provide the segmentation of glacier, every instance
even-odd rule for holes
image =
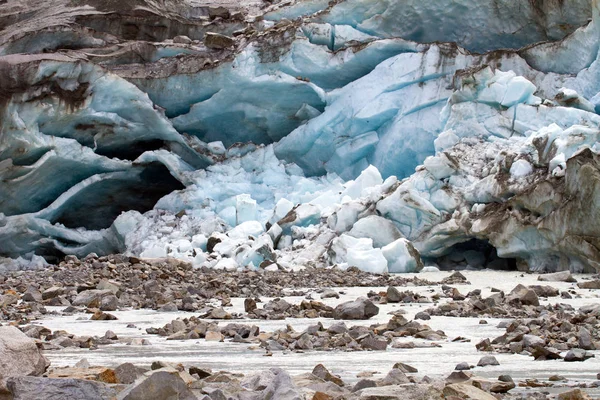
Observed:
[[[249,268],[357,267],[375,273],[415,272],[427,267],[517,269],[527,271],[600,272],[600,232],[594,223],[598,216],[597,195],[600,112],[600,0],[571,2],[487,1],[396,2],[385,0],[295,1],[265,6],[240,2],[225,13],[182,0],[173,9],[158,1],[140,0],[138,5],[100,5],[95,1],[68,2],[57,0],[25,10],[17,0],[10,0],[0,14],[0,254],[11,259],[12,268],[22,268],[26,258],[41,266],[67,255],[124,253],[147,258],[177,257],[198,266],[226,270]],[[204,40],[207,32],[221,35],[226,44],[217,48]]]

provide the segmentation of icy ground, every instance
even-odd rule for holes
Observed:
[[[168,341],[164,338],[145,334],[145,328],[162,326],[175,318],[194,315],[182,312],[170,313],[145,310],[113,312],[119,319],[115,321],[101,321],[79,320],[80,314],[66,317],[51,317],[37,322],[53,330],[62,329],[77,335],[103,335],[109,328],[120,337],[140,337],[151,341],[151,346],[135,346],[117,345],[103,346],[94,351],[70,348],[46,352],[53,366],[72,366],[84,357],[93,365],[115,366],[124,362],[145,365],[158,360],[243,373],[270,368],[275,365],[295,374],[309,372],[320,362],[347,382],[357,382],[357,372],[376,371],[375,378],[384,376],[395,363],[404,362],[418,368],[420,376],[446,378],[460,361],[476,365],[482,354],[475,349],[475,344],[485,338],[494,338],[505,332],[495,326],[502,320],[487,318],[488,325],[479,325],[479,318],[454,318],[433,316],[427,323],[433,330],[442,329],[449,339],[440,341],[441,347],[431,348],[395,349],[390,347],[387,351],[359,352],[322,352],[290,353],[274,352],[271,357],[264,357],[264,349],[249,350],[247,344],[194,341]],[[476,375],[496,379],[499,375],[508,374],[516,381],[534,378],[544,381],[554,374],[565,376],[572,383],[593,383],[600,366],[600,352],[594,351],[596,357],[583,362],[567,363],[560,361],[533,361],[532,357],[510,354],[494,354],[501,365],[474,369]],[[539,284],[535,275],[486,270],[463,273],[472,284],[458,287],[462,291],[481,289],[484,297],[490,296],[492,287],[508,292],[519,283],[526,285]],[[350,325],[385,323],[389,320],[388,312],[403,309],[409,321],[418,312],[432,305],[412,303],[408,305],[396,304],[380,305],[380,314],[367,321],[346,321]],[[299,332],[321,320],[326,327],[333,321],[318,319],[288,319],[280,321],[244,320],[240,322],[255,324],[263,331],[271,331],[290,325]],[[575,289],[582,297],[559,300],[576,308],[598,303],[598,294],[592,291],[578,289],[574,284],[555,282],[551,285],[561,290]],[[355,288],[339,288],[344,293],[339,300],[325,299],[325,303],[332,305],[364,295],[370,290],[385,290],[386,288]],[[417,293],[432,294],[431,290],[440,291],[440,286],[422,286],[409,288]],[[424,273],[419,276],[436,282],[447,276],[447,273]],[[233,298],[228,311],[243,311],[243,299]],[[459,335],[471,339],[468,343],[450,342]],[[285,299],[293,303],[300,302],[301,297],[290,297]],[[139,329],[125,328],[128,323],[134,323]],[[406,338],[417,343],[420,339]],[[592,390],[590,396],[600,395]]]

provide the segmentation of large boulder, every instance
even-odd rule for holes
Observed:
[[[525,305],[539,306],[539,299],[535,291],[529,288],[528,288],[521,284],[519,284],[512,290],[508,296],[508,302],[511,303],[516,302],[520,302],[520,304]]]
[[[360,400],[436,400],[441,399],[441,390],[436,385],[422,384],[404,384],[400,385],[395,385],[379,387],[372,387],[363,389],[358,392]]]
[[[246,387],[259,392],[247,396],[245,399],[250,400],[276,399],[279,400],[302,400],[305,398],[299,388],[294,383],[291,377],[283,370],[279,368],[272,368],[268,371],[264,371],[256,376],[254,379],[249,380],[246,385],[242,384]]]
[[[51,363],[45,358],[33,339],[27,336],[15,327],[10,326],[0,327],[0,387],[4,386],[8,378],[24,376],[39,376],[43,374]]]
[[[59,379],[36,377],[13,377],[8,380],[7,386],[12,395],[12,400],[32,400],[30,399],[43,400],[73,399],[98,400],[114,400],[117,393],[115,389],[110,386],[100,382],[78,379]]]
[[[572,276],[570,271],[561,271],[555,273],[545,274],[538,276],[538,280],[540,281],[551,282],[566,282],[573,283],[578,281]]]
[[[149,373],[137,380],[125,390],[117,396],[117,400],[146,400],[150,399],[157,400],[197,400],[197,397],[191,391],[186,383],[176,370],[170,370],[160,369]]]
[[[371,301],[365,298],[359,298],[357,300],[343,303],[337,306],[333,312],[333,318],[337,320],[363,320],[371,318],[379,313],[379,308]]]
[[[484,400],[497,400],[497,398],[490,394],[468,383],[454,383],[456,384],[451,384],[445,387],[443,391],[443,395],[447,397],[454,396],[461,399]]]
[[[117,309],[118,305],[118,299],[110,288],[105,290],[86,290],[79,293],[73,301],[73,306],[85,306],[91,308],[99,308],[103,311],[113,311]]]

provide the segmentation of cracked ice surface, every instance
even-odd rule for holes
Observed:
[[[16,258],[20,256],[123,252],[144,257],[178,257],[197,265],[221,269],[256,268],[299,268],[307,265],[355,267],[374,272],[410,272],[449,261],[474,268],[477,257],[458,259],[460,245],[489,244],[495,253],[483,263],[537,270],[595,271],[600,267],[600,233],[591,221],[598,220],[597,198],[600,67],[598,60],[600,19],[598,2],[576,1],[566,6],[527,2],[481,1],[476,8],[468,1],[438,2],[345,0],[332,3],[312,0],[270,7],[266,15],[236,35],[232,49],[211,50],[197,41],[190,44],[163,43],[149,49],[144,65],[127,61],[128,49],[145,49],[136,41],[92,55],[91,50],[48,54],[13,54],[0,57],[1,88],[0,105],[0,254]],[[40,42],[62,40],[46,32],[32,39],[30,52],[39,52]],[[113,37],[90,42],[83,38],[80,46],[102,47]],[[227,34],[241,21],[220,28]],[[26,42],[8,40],[8,49]],[[106,56],[103,67],[91,61]]]

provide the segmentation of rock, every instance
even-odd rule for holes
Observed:
[[[84,358],[75,364],[75,367],[81,369],[85,369],[90,368],[90,365],[87,359]]]
[[[551,375],[548,380],[552,382],[566,381],[567,380],[564,376],[558,375]]]
[[[415,320],[430,320],[431,318],[431,316],[426,312],[422,311],[415,314]]]
[[[546,274],[538,276],[538,281],[555,282],[566,282],[573,283],[578,281],[572,276],[570,271],[562,271],[560,272]]]
[[[12,400],[32,400],[30,399],[43,400],[71,399],[102,400],[113,400],[117,394],[115,389],[103,383],[94,381],[78,379],[59,379],[36,377],[14,377],[9,379],[7,386],[12,395]]]
[[[42,292],[42,300],[46,300],[54,298],[63,294],[64,290],[62,287],[61,287],[54,286],[47,289]]]
[[[130,384],[136,381],[145,371],[142,369],[137,367],[131,363],[123,363],[114,369],[116,379],[119,383],[126,384]]]
[[[596,350],[596,347],[593,341],[591,334],[586,328],[582,327],[579,330],[578,337],[579,347],[585,350]]]
[[[196,375],[200,378],[198,379],[203,379],[208,377],[212,375],[212,371],[209,369],[196,367],[192,366],[193,367],[190,367],[188,371],[190,375]]]
[[[462,362],[458,364],[457,364],[455,368],[456,371],[460,371],[469,370],[471,369],[471,366],[466,362]]]
[[[219,332],[210,331],[206,332],[205,339],[207,341],[222,341],[224,340],[224,336]]]
[[[191,44],[192,42],[192,40],[187,36],[183,35],[179,35],[174,37],[173,38],[173,43],[182,44]]]
[[[339,322],[332,324],[327,330],[328,333],[333,334],[339,334],[343,333],[348,332],[348,328],[344,322]]]
[[[197,398],[191,391],[184,380],[180,376],[176,370],[172,370],[168,371],[163,369],[159,369],[144,376],[137,380],[125,390],[118,394],[117,400],[146,400],[150,399],[157,400],[197,400]]]
[[[397,385],[403,384],[410,383],[410,381],[406,374],[398,369],[393,369],[379,382],[378,386],[382,386]]]
[[[339,295],[336,290],[330,289],[325,289],[321,295],[320,298],[323,299],[334,298],[339,299]]]
[[[231,315],[227,312],[221,307],[220,307],[213,309],[210,314],[209,318],[214,319],[231,319]]]
[[[526,305],[539,306],[539,300],[537,294],[532,290],[528,288],[521,284],[519,284],[510,292],[507,299],[509,303],[518,300],[522,305]]]
[[[387,301],[390,303],[399,303],[402,299],[402,295],[398,289],[394,287],[390,286],[387,290]]]
[[[210,32],[206,32],[204,39],[204,43],[206,47],[214,49],[225,49],[231,47],[235,45],[235,41],[230,37],[216,33]]]
[[[538,361],[558,359],[562,359],[562,358],[558,352],[549,349],[542,346],[534,346],[534,347],[531,353],[535,360]]]
[[[105,339],[112,340],[118,340],[118,337],[113,331],[109,330],[105,332],[104,337]]]
[[[398,369],[405,373],[417,373],[418,371],[418,369],[405,363],[399,362],[395,364],[394,364],[393,368],[396,369]]]
[[[491,342],[488,337],[480,342],[476,344],[476,349],[480,351],[493,351],[493,347],[491,346]]]
[[[470,372],[460,371],[453,371],[445,380],[449,383],[457,383],[464,382],[470,380],[473,376],[474,375]]]
[[[594,358],[594,355],[582,349],[572,349],[565,355],[564,360],[566,362],[582,362],[590,358]]]
[[[546,343],[544,339],[538,336],[528,334],[523,336],[523,346],[526,348],[533,348],[537,346],[544,346]]]
[[[592,398],[587,394],[580,389],[575,389],[562,393],[558,395],[558,400],[592,400]]]
[[[119,283],[105,279],[102,279],[98,284],[96,287],[99,290],[110,290],[114,295],[119,296],[119,294],[121,290],[121,286]]]
[[[480,359],[477,365],[478,367],[495,366],[500,365],[496,358],[494,356],[488,355],[489,356],[485,356]]]
[[[461,399],[482,400],[498,400],[494,396],[488,393],[469,384],[465,383],[455,383],[446,386],[443,390],[443,395],[447,397],[455,396]]]
[[[600,289],[600,280],[594,280],[592,281],[581,282],[576,285],[582,289]]]
[[[228,9],[224,7],[209,7],[209,17],[212,19],[219,17],[225,19],[229,19],[231,15],[229,9]]]
[[[38,290],[31,289],[26,292],[25,292],[21,298],[24,302],[40,302],[43,300],[42,295]]]
[[[332,382],[339,386],[343,387],[345,385],[343,381],[340,377],[334,375],[329,372],[326,367],[321,364],[319,364],[313,368],[312,374],[326,381]]]
[[[377,383],[373,380],[369,379],[360,379],[354,386],[351,391],[353,393],[363,389],[368,388],[377,387]]]
[[[560,291],[557,289],[551,286],[545,285],[532,285],[528,287],[535,292],[538,297],[556,297],[560,295]]]
[[[294,400],[304,400],[304,397],[298,388],[294,384],[290,376],[286,372],[279,368],[271,368],[270,370],[260,373],[257,378],[258,378],[257,382],[268,382],[267,384],[258,386],[256,384],[255,390],[265,387],[263,391],[256,398],[257,400],[261,399]]]
[[[382,339],[375,337],[369,336],[361,341],[360,343],[363,348],[366,349],[382,351],[387,349],[388,342],[384,339]]]
[[[246,298],[244,301],[244,306],[245,312],[249,313],[257,309],[257,304],[255,299],[251,298]]]
[[[35,341],[27,336],[15,327],[9,326],[0,327],[0,379],[1,377],[0,386],[4,386],[6,378],[25,376],[39,376],[43,374],[50,364],[37,346]]]
[[[117,317],[111,314],[102,312],[103,311],[98,310],[94,312],[94,313],[90,319],[93,320],[97,320],[101,321],[108,320],[117,320]]]
[[[93,290],[85,290],[79,293],[73,301],[73,306],[84,306],[90,308],[101,308],[101,302],[104,297],[111,296],[115,297],[111,290],[99,290],[95,289]],[[113,310],[108,310],[108,309],[104,311],[115,311]],[[118,298],[117,303],[118,305]]]
[[[168,303],[163,305],[159,308],[159,311],[164,312],[176,312],[178,311],[178,307],[175,303],[171,302]]]
[[[400,385],[396,385],[380,387],[367,388],[360,391],[358,399],[361,400],[434,400],[442,398],[441,390],[436,385],[426,384],[404,384]]]
[[[365,298],[356,299],[358,300],[342,303],[336,307],[333,312],[333,318],[339,320],[363,320],[371,318],[379,313],[379,308],[369,300]]]

